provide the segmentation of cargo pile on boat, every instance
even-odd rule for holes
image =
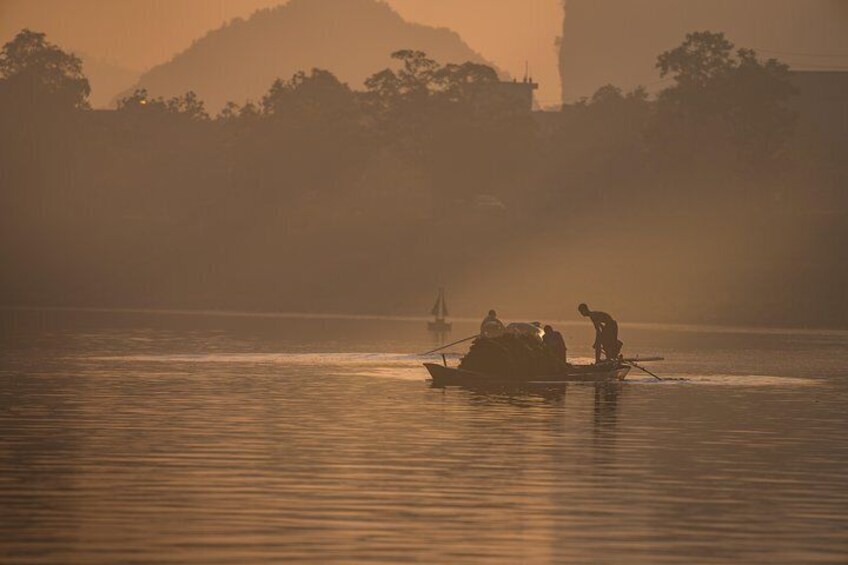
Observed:
[[[553,355],[549,349],[545,347],[541,341],[531,336],[507,333],[497,338],[478,338],[474,340],[467,354],[460,362],[459,369],[471,372],[503,377],[514,375],[523,375],[527,377],[550,375],[567,372],[568,366]]]

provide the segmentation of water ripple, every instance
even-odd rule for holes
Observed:
[[[662,373],[676,380],[661,382],[635,375],[629,384],[571,385],[539,393],[429,389],[418,357],[405,353],[357,353],[354,348],[330,354],[327,342],[301,343],[283,352],[240,331],[229,337],[216,332],[120,332],[114,328],[37,336],[39,345],[3,349],[0,397],[0,561],[12,563],[132,563],[427,562],[760,563],[841,562],[848,554],[848,373],[810,365],[822,346],[832,353],[833,343],[808,342],[797,366],[766,366],[734,360],[726,366],[716,366],[715,352],[679,347],[682,361],[669,360]],[[427,348],[412,342],[404,346],[409,352]]]

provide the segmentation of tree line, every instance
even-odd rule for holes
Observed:
[[[90,90],[80,59],[49,42],[44,34],[25,30],[4,46],[0,59],[0,171],[3,187],[3,292],[17,303],[183,306],[412,312],[433,287],[448,282],[470,309],[481,309],[508,286],[516,309],[549,308],[552,298],[512,272],[523,266],[567,289],[594,293],[643,318],[787,322],[828,317],[828,323],[840,323],[846,313],[795,299],[815,279],[844,280],[843,269],[821,255],[810,255],[801,269],[781,252],[798,234],[763,238],[765,226],[799,222],[785,215],[806,201],[815,160],[800,154],[788,66],[734,45],[721,33],[695,32],[657,58],[658,75],[668,84],[653,97],[643,87],[626,93],[611,84],[558,112],[531,112],[516,101],[491,67],[473,63],[441,64],[418,50],[392,52],[393,67],[374,73],[358,91],[339,81],[330,70],[314,69],[275,81],[260,101],[230,102],[213,117],[195,92],[166,99],[138,90],[121,100],[116,111],[91,111],[87,101]],[[639,253],[644,259],[636,271],[664,270],[672,275],[650,285],[615,276],[623,257]],[[796,273],[790,288],[755,273],[784,272],[794,266]],[[811,246],[844,228],[840,223],[804,243]],[[742,243],[729,255],[723,249],[730,237]],[[741,272],[746,285],[729,282],[732,271]],[[701,257],[695,266],[672,259]],[[480,273],[498,273],[501,286]],[[643,252],[660,240],[661,252]],[[580,260],[581,270],[562,266]],[[692,301],[693,285],[703,291]]]

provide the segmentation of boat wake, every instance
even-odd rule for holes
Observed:
[[[761,375],[727,374],[695,375],[661,375],[662,381],[657,380],[647,375],[640,375],[632,373],[627,377],[626,383],[633,384],[670,385],[680,384],[693,385],[751,387],[800,386],[813,386],[821,383],[815,379],[783,376]]]

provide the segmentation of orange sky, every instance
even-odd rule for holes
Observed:
[[[22,26],[46,32],[51,40],[67,48],[101,58],[124,67],[140,71],[162,62],[189,45],[191,41],[234,17],[246,17],[257,9],[281,4],[283,0],[95,0],[0,0],[0,41],[7,42]],[[445,26],[457,31],[471,47],[503,69],[519,77],[523,74],[525,60],[529,61],[535,79],[541,83],[537,99],[543,104],[555,104],[561,99],[555,40],[561,31],[562,17],[561,0],[387,0],[405,19],[434,26]]]

